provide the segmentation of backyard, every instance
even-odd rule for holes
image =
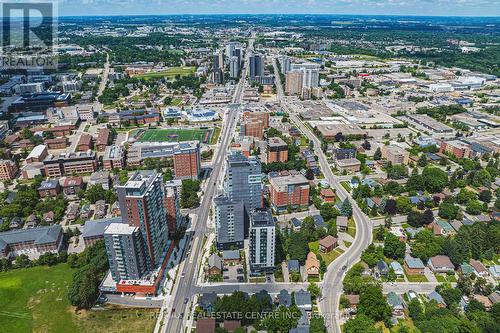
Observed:
[[[157,310],[108,309],[100,311],[80,311],[76,313],[67,298],[67,292],[72,278],[73,270],[66,263],[51,267],[41,266],[25,269],[19,269],[0,273],[0,326],[4,332],[14,332],[18,333],[29,332],[100,332],[104,331],[115,332],[137,332],[152,331],[155,324]],[[111,321],[110,318],[117,318]]]

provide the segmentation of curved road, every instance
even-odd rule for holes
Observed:
[[[340,325],[339,300],[342,293],[342,281],[347,270],[358,261],[363,250],[368,247],[372,240],[372,221],[360,210],[355,201],[351,199],[349,194],[340,183],[339,177],[334,175],[328,162],[326,157],[321,148],[321,142],[308,127],[304,125],[297,115],[291,113],[290,117],[305,135],[314,142],[314,150],[319,159],[321,169],[325,177],[336,191],[337,196],[342,200],[348,197],[351,201],[353,209],[353,215],[356,225],[356,233],[354,241],[347,250],[330,264],[323,279],[322,290],[322,298],[319,305],[327,327],[329,332],[341,333]],[[344,264],[347,268],[343,269]]]

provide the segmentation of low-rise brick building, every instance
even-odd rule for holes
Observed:
[[[302,175],[297,173],[298,174],[293,174],[279,175],[270,177],[270,192],[271,204],[274,210],[278,212],[282,211],[286,211],[289,207],[293,209],[300,209],[307,208],[309,204],[309,192],[310,188],[308,180]]]

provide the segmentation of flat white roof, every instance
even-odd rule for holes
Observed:
[[[27,157],[26,159],[35,158],[39,157],[46,148],[47,150],[47,146],[45,145],[37,145],[37,146],[33,148],[33,149]]]
[[[133,234],[137,227],[129,226],[128,224],[122,223],[112,223],[105,229],[104,234],[123,235],[129,235]]]

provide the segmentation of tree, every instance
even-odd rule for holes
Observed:
[[[438,214],[441,217],[447,219],[454,219],[456,218],[459,211],[459,207],[455,205],[449,200],[445,200],[440,204]]]
[[[384,255],[387,257],[394,259],[403,259],[405,255],[405,251],[406,247],[405,243],[401,241],[398,237],[390,233],[387,233],[385,237],[384,246]]]
[[[423,224],[426,225],[432,223],[434,220],[434,215],[432,210],[428,209],[426,209],[423,214],[422,219]]]
[[[413,210],[409,212],[407,218],[407,223],[411,226],[416,228],[420,227],[424,224],[423,221],[423,214],[417,211]]]
[[[310,333],[327,333],[327,330],[325,326],[324,320],[322,317],[318,316],[313,316],[310,321],[310,325],[309,330]]]
[[[460,204],[467,204],[469,201],[477,199],[477,195],[473,192],[472,191],[468,191],[466,188],[462,188],[456,197],[456,202]]]
[[[381,329],[375,328],[375,323],[372,319],[367,316],[363,314],[358,314],[354,319],[350,319],[344,324],[343,329],[345,333],[382,333]]]
[[[393,223],[392,216],[387,214],[384,219],[384,227],[388,229],[390,229],[392,226],[392,221]]]
[[[442,253],[444,239],[442,238],[434,236],[431,230],[425,229],[418,233],[415,237],[415,241],[411,245],[413,255],[421,259],[425,262],[430,258],[437,255]]]
[[[397,211],[397,209],[396,200],[392,199],[387,199],[384,206],[384,213],[391,215],[395,215]]]
[[[298,260],[302,264],[304,264],[308,253],[308,242],[306,236],[302,233],[297,233],[293,232],[290,236],[286,243],[287,252],[290,259],[294,259]]]
[[[348,197],[342,203],[340,211],[343,216],[351,217],[353,212],[352,211],[352,205]]]
[[[379,246],[375,246],[374,244],[370,244],[367,249],[366,249],[362,252],[361,259],[362,260],[371,268],[375,266],[377,262],[384,259],[384,257],[383,248]]]
[[[481,191],[478,198],[479,198],[480,201],[487,203],[491,202],[492,198],[492,194],[490,190],[483,190],[485,191]]]
[[[419,159],[417,164],[419,165],[417,166],[423,167],[427,166],[428,162],[426,154],[422,154]]]
[[[482,210],[483,210],[483,206],[479,200],[472,200],[467,204],[466,208],[466,212],[469,214],[473,215],[477,215],[481,214]]]
[[[412,207],[412,206],[411,202],[409,198],[404,196],[403,196],[396,198],[396,208],[398,213],[403,214],[404,214],[410,211]]]
[[[447,185],[449,180],[448,178],[448,174],[444,171],[438,168],[434,167],[425,167],[422,173],[423,181],[426,190],[432,193],[437,193],[442,191]]]
[[[364,139],[366,140],[362,143],[361,147],[362,145],[363,149],[368,150],[372,149],[371,148],[371,145],[368,140]]]
[[[386,298],[383,296],[381,287],[375,286],[368,286],[360,295],[359,304],[357,308],[358,314],[363,314],[376,322],[381,321],[388,323],[390,319],[392,311],[386,301]]]
[[[380,147],[378,147],[375,152],[373,158],[373,159],[377,161],[378,159],[379,161],[382,157],[382,155]]]
[[[311,295],[314,298],[321,298],[321,290],[314,282],[310,282],[308,287],[307,290]]]
[[[198,191],[200,191],[200,181],[196,180],[186,179],[182,181],[181,200],[181,208],[193,208],[199,205],[200,201],[198,195]]]
[[[413,298],[408,304],[408,309],[410,317],[415,321],[418,321],[424,318],[424,310],[422,305],[418,298]]]

